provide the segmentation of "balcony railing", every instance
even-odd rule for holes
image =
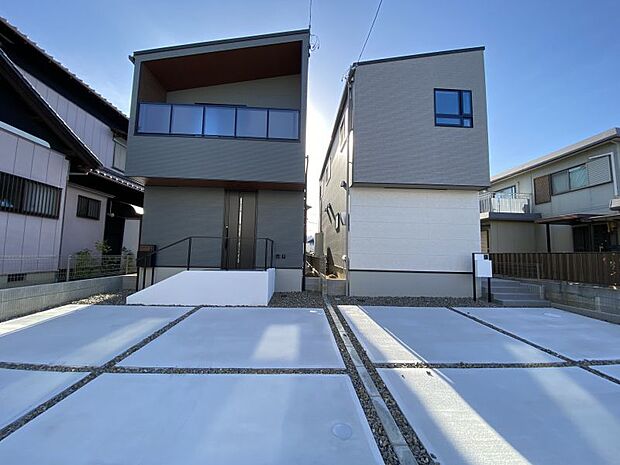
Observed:
[[[278,140],[299,140],[299,111],[287,109],[261,108],[242,106],[153,103],[140,103],[138,110],[138,120],[136,132],[140,134],[165,135],[175,135],[197,137],[244,138]]]
[[[505,193],[486,192],[479,195],[480,213],[532,213],[531,208],[532,198],[531,194]]]

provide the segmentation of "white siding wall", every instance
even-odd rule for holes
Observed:
[[[352,187],[351,194],[349,247],[350,269],[466,272],[471,271],[471,253],[480,250],[480,235],[478,193],[474,191],[454,190],[397,189]]]
[[[61,154],[0,128],[0,171],[16,175],[48,184],[63,189],[61,200],[60,219],[63,215],[64,196],[69,166],[68,160]],[[0,255],[5,257],[10,256],[35,256],[58,257],[62,230],[62,221],[59,219],[43,218],[12,213],[0,212]],[[13,273],[56,269],[57,263],[52,258],[38,261],[30,260],[0,260],[0,273]]]
[[[65,122],[96,155],[106,167],[112,168],[114,147],[113,134],[110,128],[105,124],[37,79],[29,74],[22,70],[23,74],[38,92]]]
[[[95,242],[103,240],[107,207],[107,197],[71,184],[68,184],[66,191],[66,204],[65,202],[66,213],[64,219],[64,231],[62,239],[61,254],[61,266],[65,266],[67,262],[67,257],[76,253],[84,249],[88,249],[96,255]],[[77,204],[79,195],[101,201],[100,215],[98,220],[79,217],[77,215]]]

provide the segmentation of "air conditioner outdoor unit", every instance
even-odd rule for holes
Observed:
[[[613,198],[615,199],[611,199],[609,207],[611,210],[620,211],[620,198]]]

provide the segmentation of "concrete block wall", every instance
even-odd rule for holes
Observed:
[[[21,287],[0,290],[0,321],[19,317],[96,294],[108,292],[116,292],[135,285],[135,276],[133,280],[128,276],[113,276],[106,277]]]

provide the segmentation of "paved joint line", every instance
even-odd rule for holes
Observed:
[[[353,365],[351,374],[355,373],[359,379],[362,388],[371,401],[380,423],[400,463],[407,464],[432,464],[433,460],[409,424],[403,425],[404,417],[394,401],[392,406],[385,396],[387,389],[353,333],[347,324],[337,306],[332,306],[328,297],[324,296],[325,305],[327,309],[326,313],[333,322],[335,333],[341,338],[348,357]],[[395,407],[401,415],[395,414]]]
[[[596,364],[596,361],[582,360],[581,361],[572,359],[564,355],[542,346],[495,325],[487,322],[479,318],[450,306],[447,306],[448,309],[474,321],[512,338],[529,345],[551,355],[561,359],[568,363],[570,367],[571,365],[585,370],[600,377],[620,385],[620,380],[605,374],[588,366]],[[607,362],[613,362],[616,360],[604,360],[597,365],[603,365],[612,364]]]
[[[348,374],[347,370],[342,368],[219,368],[197,367],[144,367],[122,366],[114,366],[103,371],[107,373],[144,374],[263,374],[267,375],[274,374],[302,374],[321,375]]]
[[[98,377],[119,362],[144,346],[199,310],[202,306],[198,306],[191,309],[166,325],[140,341],[109,361],[98,367],[94,367],[86,376],[62,391],[50,399],[42,403],[0,430],[0,442],[8,436],[16,431],[67,397]]]
[[[35,371],[65,372],[84,372],[86,373],[96,371],[99,366],[92,366],[88,365],[84,366],[64,365],[57,365],[39,364],[29,363],[7,362],[0,361],[0,369],[20,370]]]
[[[529,363],[513,362],[505,363],[483,362],[475,362],[471,363],[459,362],[404,362],[400,363],[374,363],[374,368],[386,368],[390,369],[405,368],[423,368],[434,369],[453,368],[460,369],[483,368],[538,368],[561,367],[580,366],[579,364],[567,362],[537,362]]]

